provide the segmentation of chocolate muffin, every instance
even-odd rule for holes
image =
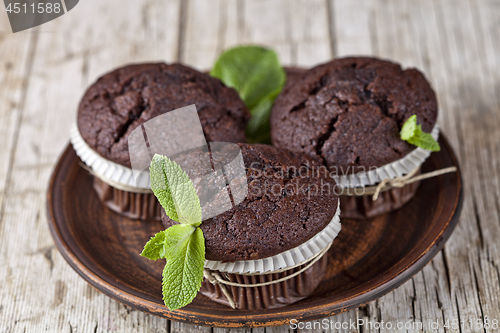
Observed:
[[[245,128],[250,116],[248,110],[234,89],[224,86],[220,80],[180,64],[148,63],[125,66],[115,70],[98,79],[86,92],[81,101],[78,111],[78,129],[86,143],[101,156],[113,162],[130,167],[127,137],[136,127],[161,114],[192,104],[196,105],[205,136],[207,141],[230,142],[245,142]]]
[[[301,245],[325,228],[335,215],[338,205],[338,198],[335,193],[335,181],[328,176],[326,170],[320,168],[317,162],[304,155],[266,145],[256,144],[238,144],[244,161],[248,187],[248,195],[240,203],[223,213],[204,221],[201,226],[205,238],[206,252],[206,259],[220,261],[252,260],[270,257]],[[166,228],[176,223],[162,211],[162,221]]]
[[[345,173],[363,171],[371,167],[379,167],[403,157],[416,148],[400,139],[400,130],[405,121],[411,116],[415,114],[424,131],[429,133],[436,123],[437,113],[437,104],[436,97],[430,85],[422,73],[415,68],[403,70],[399,64],[373,58],[351,57],[331,61],[307,71],[300,78],[288,83],[274,103],[271,118],[271,133],[273,145],[297,152],[305,153],[328,166],[338,168]]]
[[[204,136],[206,141],[231,142],[245,142],[245,128],[250,116],[248,110],[234,89],[226,87],[217,79],[180,64],[147,63],[126,66],[115,70],[103,76],[88,88],[81,101],[78,109],[77,124],[70,132],[71,142],[76,152],[92,171],[94,178],[94,188],[98,197],[108,208],[128,218],[144,220],[161,220],[160,205],[149,188],[148,182],[134,179],[128,150],[128,138],[132,131],[149,120],[173,110],[192,105],[196,106]]]

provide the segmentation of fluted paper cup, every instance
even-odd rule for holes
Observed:
[[[292,249],[264,259],[227,262],[205,260],[205,268],[218,273],[228,281],[237,283],[242,286],[226,286],[226,290],[230,293],[237,309],[255,310],[281,307],[298,301],[310,295],[318,285],[326,272],[328,257],[324,250],[329,248],[341,229],[340,218],[340,202],[336,212],[329,224],[320,232],[304,243]],[[216,302],[226,305],[230,304],[219,285],[210,283],[206,278],[202,284],[201,293]],[[274,281],[285,278],[304,269],[304,271],[288,279],[274,283]],[[264,286],[252,286],[253,284],[271,282]],[[318,259],[311,266],[305,269],[311,262],[313,258]]]
[[[358,189],[359,196],[351,196],[340,193],[341,208],[343,213],[343,218],[351,218],[362,219],[371,218],[391,212],[400,208],[411,200],[414,196],[421,182],[417,181],[400,188],[394,188],[381,192],[375,201],[372,195],[362,195],[363,189],[368,186],[375,186],[385,179],[394,179],[408,174],[415,171],[415,176],[419,175],[421,166],[430,155],[431,151],[418,147],[402,158],[378,168],[368,171],[348,175],[334,176],[334,178],[341,188],[354,188]],[[439,128],[436,124],[430,133],[437,142],[439,135]]]

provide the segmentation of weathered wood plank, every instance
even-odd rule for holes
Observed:
[[[236,14],[236,10],[238,3],[231,1],[219,0],[215,1],[199,0],[191,0],[186,3],[186,17],[184,37],[184,47],[183,56],[180,60],[185,63],[201,70],[209,70],[222,50],[227,47],[226,40],[228,35],[238,34],[238,29],[237,21],[233,19]]]
[[[221,0],[215,1],[193,0],[188,2],[187,11],[187,21],[185,35],[185,51],[182,61],[201,69],[209,69],[215,61],[220,52],[229,47],[241,44],[257,44],[270,47],[277,51],[283,64],[290,65],[309,66],[329,60],[332,56],[330,45],[330,38],[328,20],[328,10],[325,2],[321,0],[309,1],[300,0],[288,1],[233,1]]]
[[[26,34],[27,38],[35,35],[38,39],[19,130],[19,138],[13,157],[12,173],[5,198],[5,212],[0,228],[0,260],[2,264],[0,279],[2,283],[0,303],[0,332],[44,331],[57,332],[65,331],[76,332],[168,332],[168,321],[129,308],[94,290],[70,268],[55,249],[48,230],[45,215],[45,189],[55,161],[68,141],[68,129],[75,120],[76,107],[86,85],[104,72],[123,63],[152,60],[175,60],[176,55],[179,1],[160,2],[112,1],[86,1],[78,5],[71,13],[44,25],[43,29],[53,33]],[[163,25],[170,20],[167,30]]]
[[[492,160],[497,159],[497,155],[488,156],[487,150],[489,137],[486,130],[488,123],[498,123],[498,113],[491,112],[498,109],[493,96],[484,96],[488,88],[483,85],[483,79],[487,74],[481,72],[480,51],[477,48],[477,42],[469,29],[475,28],[471,15],[471,10],[466,4],[445,2],[438,9],[439,15],[437,19],[442,25],[446,42],[449,48],[445,62],[450,73],[442,77],[446,89],[444,94],[449,110],[448,116],[454,126],[450,131],[456,133],[456,140],[464,174],[466,195],[461,223],[446,248],[445,257],[451,280],[451,298],[456,305],[458,318],[467,321],[472,320],[481,322],[485,316],[492,318],[498,317],[498,306],[493,312],[485,307],[493,298],[488,288],[498,289],[497,265],[499,257],[497,242],[491,240],[498,234],[498,216],[492,216],[495,206],[485,195],[490,190],[494,193],[495,189],[491,188],[493,182],[487,180],[487,175],[496,176],[487,169]],[[467,325],[463,331],[477,332],[478,328]],[[444,125],[446,129],[452,127]],[[489,277],[485,282],[485,275]]]
[[[174,321],[170,321],[170,333],[181,333],[188,332],[201,333],[205,333],[212,332],[212,328],[204,326],[194,325],[181,322]]]
[[[487,61],[484,56],[486,46],[483,39],[478,39],[475,30],[481,19],[477,12],[477,7],[465,2],[458,4],[448,2],[452,19],[448,20],[447,28],[454,33],[457,49],[452,54],[454,64],[462,63],[456,69],[458,81],[454,83],[462,101],[460,108],[456,110],[456,115],[459,119],[461,138],[463,144],[465,179],[470,181],[465,185],[471,195],[465,200],[473,219],[468,220],[472,228],[477,228],[476,242],[466,244],[474,247],[468,251],[468,259],[467,266],[456,257],[450,256],[449,260],[452,268],[459,270],[469,268],[469,275],[463,278],[467,282],[456,291],[459,314],[465,313],[468,318],[485,322],[486,318],[499,319],[499,310],[498,295],[500,295],[499,267],[500,255],[498,240],[500,233],[500,222],[498,209],[498,200],[493,193],[499,189],[494,187],[496,181],[491,181],[489,177],[498,178],[492,165],[498,164],[499,155],[492,155],[498,145],[498,141],[493,142],[489,134],[492,127],[498,124],[500,119],[495,89],[483,79],[489,76],[484,65]],[[465,255],[462,243],[459,251]],[[498,86],[498,80],[493,85]],[[472,331],[478,330],[472,326]],[[469,286],[469,280],[473,287]]]
[[[459,332],[459,328],[444,328],[446,320],[481,320],[485,317],[498,318],[498,266],[499,254],[497,246],[499,220],[498,215],[498,138],[495,134],[499,120],[497,99],[494,95],[497,79],[491,76],[492,68],[498,68],[498,58],[493,47],[498,47],[490,33],[498,31],[498,27],[492,27],[493,17],[498,10],[492,3],[486,2],[476,5],[466,2],[443,2],[421,1],[417,3],[389,1],[379,1],[371,15],[368,8],[360,8],[357,16],[372,16],[375,39],[367,32],[361,39],[374,41],[373,54],[399,61],[405,66],[416,66],[423,69],[433,84],[439,98],[441,111],[439,122],[456,149],[462,164],[465,181],[466,198],[461,222],[443,252],[410,281],[392,293],[372,303],[366,309],[369,316],[375,314],[375,320],[393,322],[404,319],[423,323],[438,322],[440,331]],[[352,32],[343,33],[337,30],[337,52],[343,54],[342,37],[356,34]],[[464,331],[478,331],[477,328],[464,327]],[[358,24],[353,30],[359,35],[360,28]],[[429,331],[425,327],[414,331]],[[481,26],[484,21],[482,31],[476,28]],[[490,15],[488,20],[481,15]],[[354,48],[346,42],[347,48]]]
[[[335,48],[337,57],[341,57],[353,55],[367,55],[378,54],[374,47],[377,43],[377,34],[374,28],[375,21],[373,17],[374,3],[368,0],[356,1],[334,0],[332,7],[332,19],[333,28],[331,28],[335,33]]]
[[[213,332],[216,333],[248,333],[252,332],[252,329],[250,328],[240,328],[236,329],[236,328],[231,329],[221,328],[213,328]]]
[[[37,35],[19,34],[15,35],[11,33],[10,27],[6,15],[1,17],[0,22],[0,122],[2,125],[2,131],[0,131],[0,175],[0,220],[3,213],[3,197],[5,193],[7,184],[11,175],[12,153],[17,141],[19,124],[22,110],[24,105],[33,55],[33,50],[36,44]]]

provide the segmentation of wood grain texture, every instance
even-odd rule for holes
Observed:
[[[0,131],[0,171],[0,220],[3,214],[4,208],[3,201],[12,172],[13,153],[15,149],[17,142],[19,130],[19,125],[26,98],[26,88],[29,82],[33,53],[36,43],[36,35],[27,35],[15,36],[6,32],[11,30],[7,20],[0,20],[0,85],[2,88],[0,91],[0,124],[2,124],[2,131]]]
[[[306,2],[296,1],[206,1],[106,1],[84,0],[69,13],[30,32],[11,34],[4,10],[0,13],[0,169],[0,332],[180,332],[213,330],[163,320],[128,308],[108,298],[87,285],[65,262],[53,246],[46,223],[44,211],[44,192],[53,165],[68,140],[67,128],[74,119],[78,100],[88,84],[104,72],[127,62],[163,59],[169,61],[180,59],[190,65],[204,69],[209,67],[221,49],[240,43],[261,43],[276,48],[284,64],[312,65],[334,56],[369,54],[391,58],[408,66],[416,66],[424,71],[436,90],[440,107],[439,123],[459,156],[465,181],[465,199],[461,222],[443,251],[413,279],[390,294],[369,305],[331,319],[337,321],[361,318],[417,322],[431,320],[469,320],[500,319],[500,253],[498,240],[500,231],[500,83],[500,3],[488,0],[468,1],[331,0]],[[438,330],[416,328],[400,332],[495,332],[466,326],[462,330],[440,326]],[[350,328],[328,332],[360,332]],[[265,328],[265,331],[287,331],[283,328]],[[363,332],[378,331],[363,327]]]
[[[114,67],[127,62],[165,59],[169,61],[175,60],[176,52],[179,1],[156,3],[139,3],[135,1],[91,2],[80,3],[71,13],[36,29],[33,34],[21,33],[4,37],[12,40],[9,45],[21,47],[23,39],[30,38],[35,45],[31,55],[29,50],[24,56],[30,59],[30,74],[21,94],[26,96],[17,126],[18,135],[11,140],[17,141],[12,157],[2,220],[0,224],[1,292],[0,332],[46,331],[59,332],[106,332],[110,331],[129,332],[168,332],[168,321],[133,310],[104,296],[82,281],[66,264],[50,240],[45,215],[44,194],[53,165],[68,140],[68,128],[75,121],[76,107],[85,87],[98,76]],[[171,14],[173,21],[169,29],[164,29],[163,25]],[[19,56],[17,66],[22,66],[23,57]],[[1,156],[2,161],[9,158],[10,153]],[[2,131],[11,129],[2,123]],[[17,50],[11,46],[13,55]],[[141,14],[148,17],[141,20]],[[11,91],[14,98],[17,92]]]
[[[498,6],[490,2],[422,1],[415,2],[381,1],[360,11],[370,18],[363,34],[357,25],[356,35],[371,42],[371,50],[361,50],[375,55],[395,60],[407,67],[417,67],[423,70],[433,85],[440,103],[439,124],[450,137],[462,163],[464,174],[466,197],[461,223],[440,256],[435,259],[410,281],[392,293],[361,309],[367,318],[379,321],[409,320],[413,322],[439,322],[439,332],[473,332],[484,331],[479,327],[443,327],[446,322],[451,323],[455,319],[482,323],[485,318],[496,319],[500,316],[498,301],[499,290],[498,269],[499,254],[497,238],[499,225],[498,194],[498,167],[499,117],[497,100],[498,78],[492,78],[491,73],[497,68],[499,59],[494,50],[498,45],[490,35],[498,33],[499,27],[493,23],[493,15],[498,12]],[[358,48],[346,43],[349,53]],[[414,332],[433,331],[425,327]],[[342,46],[338,44],[339,53],[343,53]],[[379,331],[368,327],[367,332]],[[345,29],[349,30],[349,25],[343,25]]]

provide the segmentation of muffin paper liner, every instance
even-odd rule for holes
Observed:
[[[205,260],[205,268],[212,270],[234,274],[262,274],[271,273],[283,269],[290,268],[300,265],[329,245],[337,236],[341,229],[340,218],[340,199],[339,205],[334,216],[329,224],[321,231],[304,243],[294,248],[270,257],[256,260],[244,260],[232,262],[228,262]]]
[[[258,283],[275,281],[290,275],[298,271],[307,265],[307,263],[303,265],[278,273],[255,275],[243,275],[222,273],[229,281],[239,283],[243,285],[249,285],[248,287],[225,286],[230,294],[237,308],[241,310],[255,310],[277,308],[296,302],[310,295],[319,284],[326,272],[329,255],[325,254],[315,263],[305,271],[287,280],[264,286],[252,287],[250,285]],[[213,301],[219,303],[229,306],[229,302],[219,286],[211,284],[208,280],[204,279],[201,288],[200,292]]]
[[[145,193],[150,191],[150,182],[149,175],[145,173],[141,173],[138,177],[136,182],[132,169],[110,161],[104,158],[88,146],[80,134],[76,124],[72,126],[70,133],[70,140],[76,153],[85,164],[91,168],[96,177],[121,190],[130,192]]]
[[[153,193],[137,193],[120,190],[103,181],[97,177],[93,177],[93,187],[100,201],[110,209],[118,213],[131,219],[139,219],[145,221],[154,220],[161,221],[161,205]]]
[[[414,197],[421,181],[417,181],[400,188],[393,188],[386,191],[380,192],[379,197],[374,201],[372,195],[352,196],[340,196],[341,209],[343,218],[348,218],[363,219],[372,218],[399,209]],[[415,176],[417,176],[421,173],[419,169]]]
[[[361,187],[375,185],[385,179],[393,179],[404,175],[421,166],[430,155],[432,151],[418,147],[402,158],[378,168],[368,171],[355,173],[349,175],[333,176],[338,185],[343,188]],[[431,132],[432,137],[437,141],[439,137],[439,126],[436,124]]]

